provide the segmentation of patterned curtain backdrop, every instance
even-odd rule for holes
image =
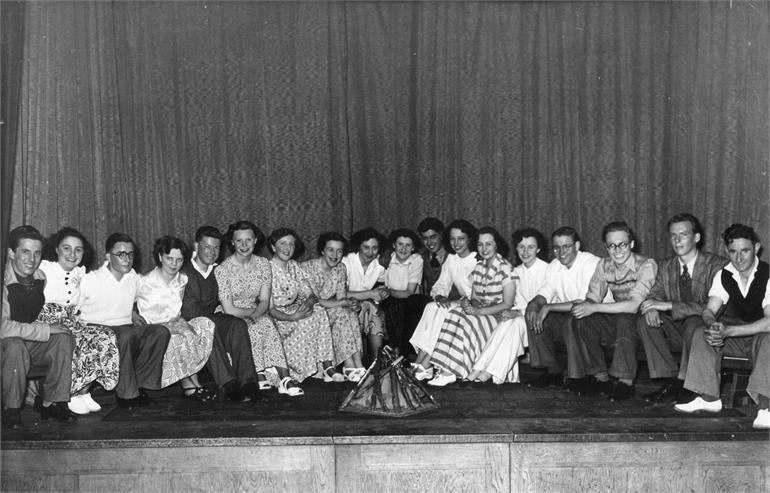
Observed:
[[[369,224],[385,231],[402,226],[414,227],[423,216],[466,217],[478,225],[496,225],[505,236],[521,226],[536,226],[546,233],[565,223],[578,228],[588,248],[602,255],[600,230],[607,221],[625,218],[637,231],[642,252],[656,256],[670,255],[664,221],[675,212],[692,211],[705,223],[708,249],[719,249],[719,233],[733,221],[754,225],[766,242],[770,237],[770,2],[735,0],[731,2],[127,2],[29,2],[23,24],[24,55],[13,188],[12,226],[26,221],[49,233],[66,223],[79,228],[99,245],[110,231],[127,231],[146,252],[155,237],[172,232],[189,241],[197,225],[208,223],[224,228],[232,221],[249,217],[267,232],[282,225],[292,226],[312,245],[318,232],[333,229],[347,234]]]

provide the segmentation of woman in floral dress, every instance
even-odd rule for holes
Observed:
[[[171,335],[164,357],[161,384],[164,388],[180,380],[184,396],[203,401],[213,400],[215,395],[202,387],[196,374],[207,362],[212,349],[214,325],[208,318],[198,317],[186,322],[180,315],[184,290],[188,280],[186,274],[179,272],[185,261],[189,260],[191,252],[188,246],[180,239],[168,235],[154,241],[153,257],[156,265],[155,269],[140,277],[137,295],[137,308],[145,323],[163,325],[168,329]]]
[[[303,262],[302,267],[308,275],[311,288],[319,300],[318,304],[325,308],[331,325],[333,347],[336,361],[343,361],[343,375],[349,381],[358,382],[366,372],[361,359],[363,348],[357,313],[359,305],[357,300],[347,297],[347,280],[346,269],[341,263],[347,241],[340,233],[328,232],[320,234],[316,247],[317,252],[321,257]]]
[[[270,303],[270,314],[275,320],[284,348],[291,376],[300,382],[311,375],[318,374],[326,381],[344,381],[343,375],[335,371],[330,321],[325,310],[319,303],[311,287],[307,273],[301,269],[295,259],[303,253],[304,248],[298,236],[292,229],[280,228],[271,233],[268,241],[273,254],[270,264],[272,275],[272,289]]]
[[[80,298],[80,281],[93,260],[93,251],[91,246],[80,232],[70,227],[66,227],[61,229],[47,241],[40,269],[46,276],[46,283],[44,292],[46,303],[38,317],[38,321],[49,323],[60,323],[70,330],[75,339],[72,361],[72,396],[68,405],[69,409],[76,414],[85,414],[99,411],[102,407],[90,396],[90,388],[93,382],[97,382],[106,390],[111,390],[117,385],[119,374],[119,353],[114,332],[106,328],[84,325],[78,316],[76,307]]]
[[[298,396],[304,394],[299,384],[289,373],[287,361],[282,342],[274,321],[268,314],[272,288],[272,274],[268,260],[255,254],[264,246],[265,236],[257,226],[250,222],[242,220],[230,225],[226,235],[234,252],[214,270],[219,289],[219,295],[224,313],[239,317],[247,323],[255,367],[258,374],[260,389],[269,389],[271,385],[267,378],[267,373],[276,373],[278,392],[289,396]]]

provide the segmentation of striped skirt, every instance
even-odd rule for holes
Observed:
[[[444,321],[431,357],[431,364],[444,370],[452,373],[461,378],[466,377],[472,370],[473,364],[483,350],[498,323],[498,319],[494,315],[479,316],[466,314],[461,307],[453,307]]]

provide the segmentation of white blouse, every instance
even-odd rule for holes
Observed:
[[[137,295],[137,305],[139,313],[149,324],[161,324],[173,319],[180,315],[184,290],[188,280],[187,276],[180,272],[167,284],[161,275],[160,268],[157,268],[145,275],[140,277]]]
[[[65,306],[78,304],[80,299],[80,285],[82,278],[86,275],[85,267],[81,266],[75,267],[69,272],[64,270],[58,262],[45,260],[41,262],[39,269],[46,275],[46,282],[44,293],[46,303],[54,303]]]
[[[478,261],[475,252],[472,252],[463,258],[456,254],[451,254],[447,256],[446,260],[442,266],[440,275],[438,279],[431,290],[430,296],[434,298],[437,296],[448,296],[453,286],[455,286],[462,297],[470,297],[472,289],[472,284],[470,276]]]
[[[372,289],[378,281],[383,281],[385,269],[376,259],[369,263],[365,272],[356,251],[345,256],[342,261],[346,268],[348,281],[348,291],[364,291]]]
[[[516,282],[516,293],[514,305],[511,309],[521,311],[523,314],[526,309],[527,304],[537,295],[539,291],[545,284],[549,264],[538,257],[533,264],[529,268],[522,264],[513,269],[513,275]]]
[[[393,252],[389,265],[384,274],[384,278],[385,286],[390,289],[399,290],[406,290],[409,283],[420,284],[422,280],[423,268],[423,259],[421,255],[415,253],[409,256],[404,263],[399,261]]]

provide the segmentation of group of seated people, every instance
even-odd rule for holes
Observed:
[[[255,224],[244,220],[231,224],[225,234],[210,225],[197,229],[193,248],[175,236],[157,238],[152,253],[155,268],[140,276],[134,269],[137,246],[129,235],[114,232],[105,240],[103,263],[93,271],[94,250],[81,233],[67,226],[46,239],[31,225],[11,230],[3,287],[1,320],[3,425],[14,429],[22,426],[20,409],[31,394],[38,394],[33,405],[43,418],[73,423],[77,416],[102,409],[89,393],[95,383],[115,392],[117,405],[129,409],[153,404],[148,392],[179,383],[184,397],[204,402],[219,399],[243,402],[259,400],[259,393],[273,388],[288,397],[303,396],[302,381],[311,376],[327,382],[360,382],[368,365],[386,343],[410,365],[415,378],[431,385],[519,382],[519,362],[528,350],[529,366],[540,371],[529,387],[563,387],[582,395],[605,395],[615,402],[634,397],[638,350],[642,345],[651,378],[660,380],[661,388],[643,397],[646,402],[676,402],[674,409],[683,413],[720,412],[720,368],[722,355],[750,357],[753,367],[747,391],[758,407],[754,428],[770,429],[770,268],[759,259],[761,244],[753,228],[735,223],[722,233],[727,259],[700,250],[704,234],[697,218],[687,213],[674,215],[666,225],[674,256],[658,262],[636,252],[633,230],[623,221],[610,222],[601,232],[606,258],[582,250],[578,231],[566,225],[551,233],[551,262],[545,237],[533,227],[513,232],[514,260],[508,261],[508,242],[492,227],[477,228],[462,218],[445,226],[438,218],[425,218],[415,230],[395,229],[387,238],[371,227],[355,232],[349,240],[337,232],[321,233],[316,244],[317,257],[299,263],[306,250],[299,235],[290,228],[277,228],[267,238]],[[197,376],[205,366],[217,387],[206,389]],[[556,350],[566,350],[566,370]],[[604,349],[612,353],[609,368]]]

